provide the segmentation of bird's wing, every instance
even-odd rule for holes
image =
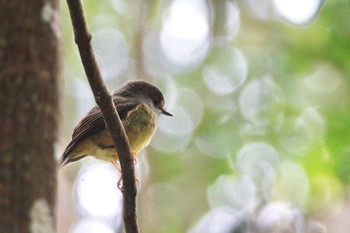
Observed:
[[[98,106],[95,106],[89,111],[77,125],[74,130],[72,135],[72,139],[62,155],[61,164],[64,165],[69,162],[76,161],[71,159],[73,158],[69,158],[70,154],[76,147],[79,143],[104,129],[105,129],[105,124],[103,120],[102,114]],[[121,120],[125,119],[128,112],[134,109],[138,104],[138,102],[132,101],[129,99],[120,96],[114,95],[113,100]]]
[[[102,117],[102,114],[98,106],[93,107],[78,124],[75,128],[72,135],[72,140],[76,140],[75,139],[80,141],[89,137],[104,129],[105,129],[105,124]],[[129,100],[129,101],[125,98],[120,97],[116,97],[115,99],[114,97],[114,103],[115,105],[120,118],[122,120],[126,117],[128,112],[136,107],[138,103]]]

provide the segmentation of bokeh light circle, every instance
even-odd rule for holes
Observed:
[[[280,202],[272,202],[263,207],[259,214],[257,218],[257,225],[261,232],[293,232],[294,226],[294,215],[293,211],[287,204]]]
[[[255,183],[258,187],[256,188],[268,195],[269,195],[271,189],[275,183],[277,176],[277,171],[280,161],[279,155],[277,151],[270,145],[266,143],[262,142],[252,142],[244,145],[239,151],[237,155],[236,161],[232,155],[229,160],[230,165],[233,170],[238,170],[244,175],[251,178]]]
[[[209,31],[208,10],[205,1],[199,0],[188,1],[184,0],[174,0],[166,12],[163,17],[163,26],[160,33],[160,45],[167,59],[175,65],[186,66],[196,64],[203,60],[209,48]]]
[[[191,118],[189,114],[183,108],[179,107],[172,108],[172,114],[177,117],[168,118],[170,117],[161,116],[158,122],[158,128],[152,140],[151,145],[154,149],[161,151],[168,152],[168,153],[174,151],[179,150],[185,146],[189,142],[194,126]]]
[[[239,108],[241,113],[243,117],[247,122],[242,128],[242,132],[248,134],[261,134],[265,133],[269,129],[279,129],[283,122],[284,116],[283,112],[285,104],[284,98],[283,94],[281,90],[273,81],[270,77],[264,77],[260,79],[253,80],[246,84],[244,88],[241,92],[239,98]]]
[[[232,93],[239,87],[243,84],[246,79],[248,70],[248,65],[246,59],[244,55],[239,49],[234,48],[226,49],[217,49],[213,51],[213,57],[207,64],[203,69],[203,78],[206,85],[212,92],[223,95]],[[216,53],[220,53],[220,56],[215,56]]]
[[[326,127],[323,118],[318,111],[314,108],[308,107],[303,110],[297,117],[293,118],[286,122],[283,132],[280,137],[280,143],[282,147],[286,151],[291,154],[298,155],[303,155],[305,151],[309,149],[314,143],[322,141],[324,138]]]
[[[312,20],[311,19],[315,18],[315,17],[318,12],[324,1],[322,0],[273,0],[274,6],[276,10],[276,11],[280,16],[281,17],[291,23],[298,25],[302,25],[307,23]]]
[[[73,233],[114,233],[115,231],[113,228],[104,222],[99,220],[86,218],[87,219],[82,219],[78,220],[72,228],[70,232]]]
[[[251,210],[255,205],[255,186],[252,180],[246,176],[238,178],[231,176],[225,175],[221,175],[215,182],[215,183],[208,188],[208,195],[209,203],[212,208],[227,206],[231,206],[231,207],[243,210]]]
[[[279,171],[279,176],[277,181],[273,192],[276,199],[285,201],[291,203],[295,206],[301,207],[304,206],[305,201],[309,193],[309,183],[307,175],[303,167],[296,163],[286,161],[281,164]]]
[[[92,45],[94,49],[97,62],[99,66],[103,77],[108,79],[109,78],[113,78],[120,75],[121,73],[125,71],[128,65],[129,57],[128,44],[125,39],[123,35],[118,31],[112,28],[105,28],[103,29],[99,29],[93,32]]]
[[[204,216],[189,232],[190,233],[204,233],[202,232],[213,233],[234,232],[235,228],[242,222],[243,217],[241,212],[229,207],[219,207],[221,208],[217,208],[213,209]]]
[[[94,162],[84,167],[77,178],[75,185],[76,199],[79,213],[82,215],[94,216],[95,217],[109,219],[121,214],[122,208],[122,198],[120,190],[117,187],[117,182],[120,175],[112,165],[111,163],[99,162]]]

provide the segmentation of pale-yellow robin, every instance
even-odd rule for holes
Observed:
[[[138,80],[136,81],[129,81],[113,92],[113,101],[121,120],[128,138],[132,152],[133,159],[136,161],[136,153],[148,146],[157,128],[157,122],[159,115],[163,114],[169,116],[173,115],[164,109],[164,97],[160,90],[156,87],[144,81]],[[119,157],[115,149],[114,144],[105,126],[99,107],[95,106],[81,119],[75,128],[72,135],[72,139],[66,148],[61,159],[61,166],[81,159],[89,155],[101,160],[111,162],[120,171],[118,164]],[[121,184],[119,179],[118,186]]]

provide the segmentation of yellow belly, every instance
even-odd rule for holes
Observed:
[[[129,112],[127,116],[122,122],[125,130],[128,137],[130,146],[132,151],[136,153],[148,146],[155,132],[156,128],[157,115],[151,108],[151,107],[144,103],[140,105],[133,110]],[[113,142],[107,130],[103,130],[95,135],[89,139],[85,140],[82,144],[85,144],[85,148],[84,153],[91,155],[99,159],[107,161],[111,161],[118,157],[116,150],[115,150]]]

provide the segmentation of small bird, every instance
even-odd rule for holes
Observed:
[[[156,130],[156,125],[159,115],[174,116],[168,112],[164,108],[165,103],[163,95],[158,88],[142,80],[128,81],[118,89],[113,92],[113,101],[121,120],[128,138],[132,152],[132,157],[136,162],[136,153],[148,146]],[[121,172],[118,162],[119,158],[112,139],[107,130],[102,115],[98,106],[95,106],[81,119],[75,128],[72,135],[72,139],[66,148],[62,156],[60,163],[62,167],[69,163],[79,160],[89,155],[101,160],[111,162]],[[118,186],[121,184],[119,179]]]

